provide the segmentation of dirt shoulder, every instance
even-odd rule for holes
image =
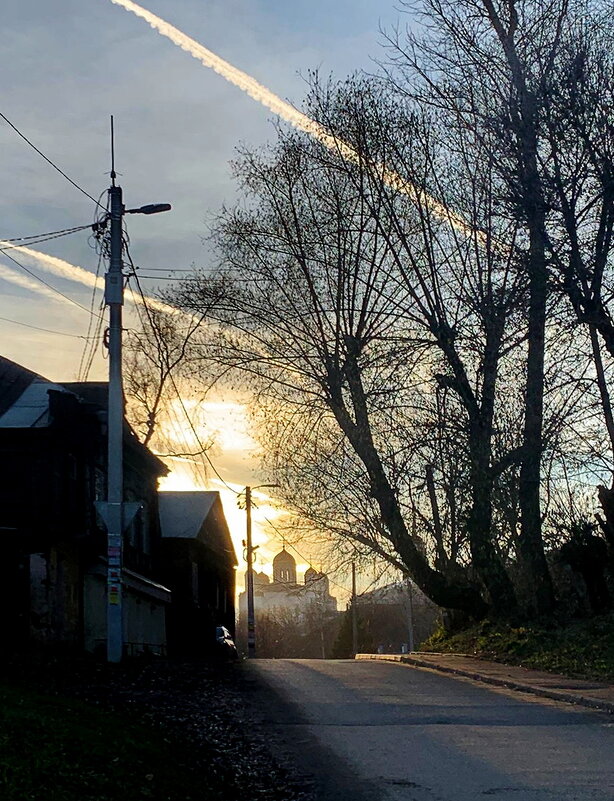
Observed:
[[[23,801],[45,797],[49,801],[110,801],[118,796],[157,801],[241,801],[259,799],[266,801],[313,801],[301,778],[278,754],[267,733],[262,730],[249,700],[249,684],[242,664],[223,664],[152,662],[115,667],[82,660],[20,658],[3,665],[0,676],[0,797],[5,801]]]

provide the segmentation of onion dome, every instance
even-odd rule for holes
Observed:
[[[288,584],[296,584],[297,580],[296,565],[295,559],[286,551],[284,546],[281,552],[276,555],[273,560],[273,581]]]

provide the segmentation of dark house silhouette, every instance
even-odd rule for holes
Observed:
[[[106,532],[95,511],[95,502],[106,499],[106,383],[56,384],[0,356],[0,457],[3,466],[0,493],[0,622],[6,646],[20,648],[32,642],[93,650],[103,646],[106,636]],[[157,503],[157,480],[167,472],[164,464],[140,443],[127,424],[124,431],[125,499],[143,502],[140,511],[125,533],[124,576],[125,641],[128,654],[145,649],[163,653],[166,642],[166,608],[172,599],[169,591],[160,581],[160,533]]]
[[[218,492],[195,491],[191,492],[162,492],[158,495],[162,536],[163,582],[171,589],[173,600],[167,614],[169,653],[176,656],[206,656],[215,646],[215,626],[224,625],[234,636],[235,624],[235,577],[237,560]]]

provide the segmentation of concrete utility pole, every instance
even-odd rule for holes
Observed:
[[[246,578],[247,584],[247,634],[248,658],[255,658],[256,654],[255,649],[255,619],[254,596],[253,557],[252,532],[251,503],[251,487],[247,485],[245,490],[246,500],[246,550],[247,572]]]
[[[123,204],[121,187],[115,185],[115,174],[112,170],[112,185],[109,190],[110,204],[110,260],[109,269],[105,277],[105,302],[109,309],[108,352],[109,356],[108,415],[107,432],[108,444],[107,502],[106,519],[108,536],[107,543],[107,661],[115,663],[120,662],[123,655],[122,555],[123,519],[123,421],[124,415],[122,365],[122,323],[123,285],[122,254],[123,250],[122,233]]]
[[[247,603],[247,632],[248,658],[255,658],[256,654],[255,625],[254,584],[253,564],[254,560],[254,552],[258,546],[254,547],[252,543],[252,519],[251,515],[252,501],[252,489],[275,488],[280,486],[277,484],[263,484],[256,487],[246,486],[245,490],[246,504],[246,529],[245,554],[247,565],[246,581]]]
[[[358,651],[358,628],[357,605],[356,576],[356,567],[355,562],[352,562],[352,642],[352,652],[354,657]]]
[[[105,303],[109,308],[108,348],[109,366],[107,432],[108,444],[107,502],[97,505],[107,527],[107,661],[115,663],[122,661],[124,645],[122,583],[122,567],[123,533],[140,508],[140,503],[124,504],[123,481],[123,444],[124,406],[122,368],[122,316],[124,297],[123,251],[123,215],[130,213],[153,214],[170,210],[170,204],[154,204],[126,210],[123,205],[122,190],[115,182],[113,135],[113,118],[111,118],[112,154],[111,186],[109,190],[110,212],[105,221],[110,224],[109,243],[109,269],[105,276]]]

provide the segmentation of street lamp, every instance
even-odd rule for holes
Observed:
[[[109,267],[105,277],[105,304],[109,307],[108,352],[109,369],[107,434],[108,440],[108,456],[107,501],[97,504],[107,526],[107,661],[115,663],[120,662],[123,655],[124,617],[122,581],[123,559],[123,532],[141,504],[128,504],[124,502],[123,449],[124,404],[122,366],[122,313],[125,277],[123,270],[123,215],[131,213],[154,214],[170,210],[170,204],[151,204],[135,209],[126,210],[123,204],[122,189],[115,182],[116,174],[113,166],[111,173],[112,185],[109,189],[110,209],[103,222],[95,225],[93,230],[98,231],[109,223]]]
[[[263,484],[255,487],[245,486],[246,508],[246,558],[247,564],[246,585],[247,597],[247,630],[248,658],[254,658],[256,654],[255,643],[255,620],[254,597],[253,554],[255,549],[252,544],[252,522],[251,518],[252,494],[253,490],[265,488],[278,488],[280,484]]]

